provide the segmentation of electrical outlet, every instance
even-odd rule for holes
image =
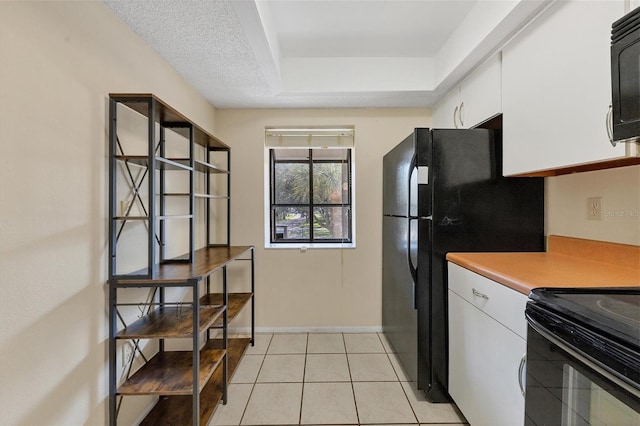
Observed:
[[[135,351],[133,343],[129,341],[125,341],[122,347],[122,365],[123,367],[128,365],[133,357]]]
[[[592,197],[587,199],[587,216],[588,220],[602,220],[602,197]]]

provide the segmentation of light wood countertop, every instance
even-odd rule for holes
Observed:
[[[640,287],[640,246],[628,245],[558,236],[549,236],[547,252],[533,253],[448,253],[446,259],[450,261],[527,295],[535,287]]]

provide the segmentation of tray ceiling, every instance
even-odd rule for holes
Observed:
[[[208,100],[217,108],[428,107],[457,83],[475,66],[492,54],[550,1],[546,0],[507,1],[465,0],[280,0],[138,1],[104,0],[107,6],[149,45],[153,48]]]

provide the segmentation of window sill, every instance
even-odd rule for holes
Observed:
[[[355,249],[357,244],[353,243],[322,243],[318,244],[308,243],[265,243],[265,249],[293,249],[302,251],[306,251],[308,249]]]

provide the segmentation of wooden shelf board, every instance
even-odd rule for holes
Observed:
[[[191,397],[193,393],[193,355],[191,351],[167,351],[158,353],[127,380],[118,388],[117,395],[187,395]],[[205,347],[200,351],[199,392],[201,392],[225,356],[225,349],[214,349]]]
[[[158,402],[147,416],[141,423],[141,426],[182,425],[192,425],[192,396],[166,396],[160,398]],[[222,369],[218,367],[200,395],[200,426],[206,426],[209,422],[222,397],[222,388],[223,380]],[[229,345],[227,352],[228,368],[228,380],[229,382],[250,341],[247,337],[238,339],[228,339]],[[214,346],[219,342],[215,340],[208,342],[206,346]]]
[[[231,322],[252,298],[252,293],[229,293],[228,298],[228,322]],[[201,297],[200,302],[201,306],[218,306],[222,305],[222,293],[210,293]],[[222,324],[219,319],[215,324],[215,326],[221,326]]]
[[[121,339],[179,338],[188,338],[193,336],[193,310],[191,306],[183,307],[167,307],[155,309],[148,314],[129,325],[117,334],[116,338]],[[214,323],[218,319],[224,311],[224,307],[220,306],[204,306],[199,309],[200,320],[199,322],[200,332],[204,331]]]
[[[152,94],[110,93],[110,98],[122,104],[146,117],[149,115],[149,104],[153,98],[156,102],[156,109],[159,120],[164,126],[187,138],[189,137],[189,130],[192,125],[193,127],[195,142],[201,146],[225,149],[230,149],[227,145],[219,139],[207,132],[180,113],[171,107],[159,98]]]
[[[195,260],[191,263],[167,263],[158,265],[155,276],[152,280],[146,279],[126,278],[122,277],[109,281],[119,285],[129,285],[134,286],[137,284],[153,282],[158,284],[184,282],[191,280],[199,280],[207,276],[241,256],[246,252],[252,249],[254,246],[221,246],[217,247],[210,247],[199,249],[195,251]],[[132,275],[142,275],[147,273],[147,267],[141,270],[133,272]]]

